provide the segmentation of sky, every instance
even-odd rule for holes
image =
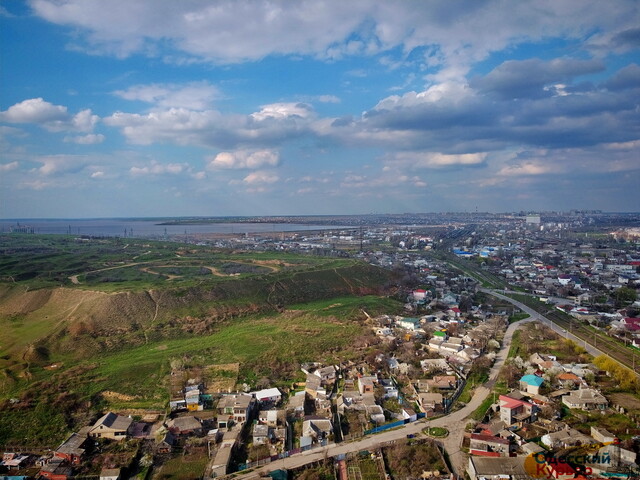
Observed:
[[[71,218],[256,215],[326,215],[419,212],[494,212],[593,209],[616,212],[640,211],[640,5],[637,0],[440,1],[248,0],[0,0],[0,218]]]

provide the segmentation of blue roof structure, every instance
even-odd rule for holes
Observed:
[[[541,386],[544,381],[545,380],[541,377],[537,376],[537,375],[536,375],[531,374],[523,376],[520,380],[520,381],[532,386]]]

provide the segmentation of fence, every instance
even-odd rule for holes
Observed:
[[[420,413],[416,414],[416,419],[412,420],[411,418],[394,422],[376,427],[373,428],[364,432],[365,435],[373,434],[399,427],[425,417],[425,413]]]
[[[238,471],[241,471],[252,468],[265,465],[277,460],[287,458],[292,455],[302,453],[302,452],[317,448],[322,447],[327,445],[326,440],[320,444],[315,444],[282,452],[280,454],[271,456],[260,459],[253,462],[249,462],[242,464],[238,464]]]

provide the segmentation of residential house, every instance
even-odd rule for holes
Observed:
[[[186,436],[191,435],[201,435],[203,432],[202,422],[197,417],[191,416],[182,416],[170,420],[166,423],[169,429],[174,435]]]
[[[398,398],[399,393],[397,388],[394,383],[391,379],[381,379],[380,384],[384,390],[384,399],[393,398]]]
[[[436,352],[440,352],[440,347],[445,343],[445,339],[443,337],[437,336],[433,336],[429,341],[428,346],[429,350]]]
[[[321,443],[330,437],[333,430],[333,426],[330,419],[314,416],[305,417],[302,428],[302,435],[300,443],[300,447],[308,446],[315,443]]]
[[[435,376],[431,379],[427,379],[426,383],[429,391],[444,390],[451,390],[455,388],[457,384],[457,377],[454,375],[446,375],[442,376]]]
[[[470,439],[470,448],[469,453],[473,455],[479,455],[491,457],[508,457],[513,449],[510,440],[496,436],[472,433]]]
[[[516,424],[520,425],[533,422],[537,420],[537,414],[538,408],[532,403],[516,399],[506,395],[500,395],[499,399],[500,407],[500,419],[507,425],[511,425]]]
[[[327,393],[325,388],[322,385],[322,381],[320,377],[316,375],[311,374],[307,374],[306,379],[305,386],[305,390],[309,395],[312,399],[322,398],[326,398]]]
[[[371,422],[376,424],[380,424],[385,422],[385,417],[383,408],[379,405],[378,405],[373,402],[369,404],[365,404],[367,413],[369,416]]]
[[[216,477],[226,475],[230,461],[232,452],[237,443],[237,439],[240,432],[240,428],[234,428],[234,429],[226,431],[219,445],[214,458],[210,465],[211,465],[211,476]]]
[[[447,372],[452,370],[450,366],[445,359],[441,358],[436,359],[425,359],[420,361],[420,365],[425,372],[429,372],[438,371]]]
[[[471,361],[476,359],[480,356],[480,352],[476,349],[471,347],[468,347],[464,348],[455,354],[458,357],[465,362],[471,362]]]
[[[584,388],[586,389],[580,389],[573,391],[562,397],[563,404],[570,408],[577,408],[585,410],[605,410],[608,406],[608,400],[601,394],[597,390]]]
[[[265,389],[255,392],[255,397],[258,401],[262,403],[267,403],[276,404],[281,401],[282,395],[278,388],[268,388],[270,389]]]
[[[455,354],[463,350],[464,346],[459,342],[454,340],[461,340],[453,337],[446,341],[440,344],[439,352],[447,354]]]
[[[121,478],[121,469],[119,468],[103,468],[100,473],[99,480],[120,480]]]
[[[401,328],[412,331],[418,330],[420,327],[420,323],[419,319],[415,318],[402,318],[396,322],[396,325]]]
[[[218,413],[225,418],[224,419],[225,426],[228,426],[228,421],[233,421],[236,423],[244,423],[250,415],[254,404],[254,400],[252,396],[243,394],[234,394],[232,395],[224,395],[220,400],[217,407]],[[219,426],[221,421],[219,417]]]
[[[583,382],[582,379],[575,374],[570,372],[564,372],[556,375],[556,380],[560,385],[561,387],[568,388],[574,388],[584,383]]]
[[[635,451],[623,448],[618,444],[607,444],[600,448],[597,453],[601,459],[607,458],[610,459],[610,463],[604,463],[587,464],[592,470],[595,475],[604,473],[607,474],[611,474],[610,469],[616,469],[619,473],[621,468],[631,472],[637,468],[636,459],[637,461],[637,455]]]
[[[524,465],[524,457],[504,457],[496,458],[476,456],[469,456],[469,464],[467,470],[470,480],[527,480],[531,478],[530,473],[525,470]]]
[[[374,394],[374,383],[377,378],[370,376],[363,376],[358,378],[358,388],[360,393],[364,395],[365,394]]]
[[[267,444],[269,441],[269,426],[262,424],[257,424],[257,423],[253,425],[252,437],[253,445],[258,445]]]
[[[384,337],[392,336],[393,332],[390,328],[386,327],[379,327],[375,329],[375,333],[377,336]]]
[[[279,410],[263,410],[259,411],[258,416],[258,421],[261,423],[266,425],[270,427],[276,427],[278,423]]]
[[[3,459],[0,465],[6,467],[10,470],[23,468],[26,465],[30,458],[30,455],[26,454],[21,454],[13,452],[7,452],[3,454]]]
[[[533,395],[538,395],[540,392],[540,388],[544,381],[542,377],[535,375],[529,374],[531,375],[525,375],[521,378],[519,382],[520,386],[520,390]]]
[[[365,398],[359,391],[353,390],[344,390],[338,397],[336,402],[338,411],[339,413],[343,414],[345,409],[366,410],[366,406],[364,402]],[[371,395],[367,395],[367,397],[371,397]],[[375,404],[375,398],[374,401]]]
[[[309,374],[313,375],[319,378],[322,385],[332,384],[335,380],[337,371],[335,366],[331,365],[324,367],[318,368],[309,372]]]
[[[72,464],[80,464],[85,452],[85,445],[88,440],[87,434],[88,428],[85,427],[84,431],[80,433],[73,433],[58,447],[54,453],[54,456],[61,458]]]
[[[188,411],[203,411],[203,405],[200,399],[200,393],[201,393],[199,389],[193,389],[185,392],[185,397],[186,407]]]
[[[299,392],[289,397],[287,405],[287,411],[292,412],[294,417],[300,417],[304,416],[304,405],[306,397],[306,392]]]
[[[442,393],[418,393],[418,402],[419,406],[424,413],[431,412],[443,412],[443,401],[444,399]]]
[[[93,438],[104,438],[116,440],[122,440],[127,438],[127,432],[133,421],[131,418],[119,415],[112,412],[108,412],[99,419],[89,430],[88,435]]]
[[[41,468],[39,475],[49,480],[67,480],[73,476],[73,471],[72,467],[68,466],[65,460],[57,457],[53,457]]]
[[[156,452],[160,454],[168,454],[172,452],[175,441],[175,437],[171,431],[167,431],[159,441],[156,445]]]
[[[592,438],[598,442],[605,443],[614,443],[617,441],[617,437],[607,430],[602,427],[590,426],[590,434]]]
[[[593,443],[593,439],[572,428],[566,427],[565,429],[543,435],[540,440],[543,444],[552,449],[559,448],[566,448],[572,446],[587,444]]]

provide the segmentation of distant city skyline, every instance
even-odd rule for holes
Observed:
[[[0,218],[73,218],[320,215],[420,212],[489,212],[599,210],[611,212],[640,211],[640,7],[636,0],[507,2],[403,1],[282,1],[56,0],[0,1]]]

